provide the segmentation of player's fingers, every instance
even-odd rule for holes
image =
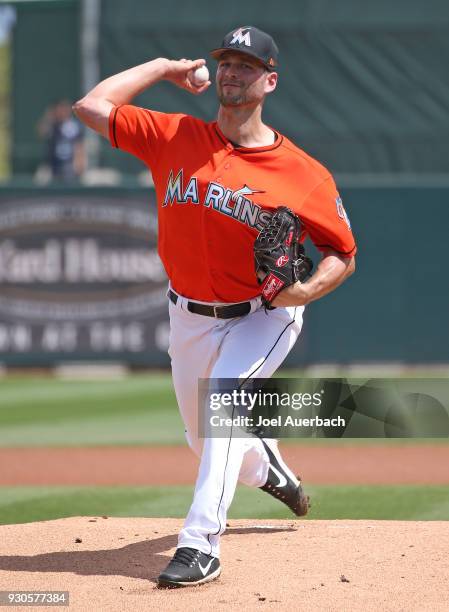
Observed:
[[[177,61],[184,63],[189,64],[189,69],[195,69],[202,66],[206,64],[206,60],[199,58],[201,59],[192,60],[184,58],[181,58]]]
[[[190,72],[195,70],[200,67],[205,65],[206,61],[203,59],[194,60],[190,60],[183,58],[181,58],[178,62],[179,69],[184,73],[184,71]]]
[[[194,60],[191,61],[192,65],[192,69],[196,69],[202,66],[206,65],[206,60],[202,58]]]
[[[196,87],[194,93],[196,94],[200,94],[207,90],[211,84],[211,81],[207,81],[207,82],[200,86],[201,87]]]
[[[189,91],[194,94],[198,95],[204,92],[211,85],[211,81],[207,81],[207,82],[199,86],[189,83]]]

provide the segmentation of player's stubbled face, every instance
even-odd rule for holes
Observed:
[[[265,94],[264,87],[266,76],[268,73],[262,65],[248,57],[241,54],[224,54],[218,65],[216,79],[217,95],[222,106],[241,106],[259,103],[263,98]]]

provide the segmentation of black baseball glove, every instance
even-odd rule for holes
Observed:
[[[279,292],[297,281],[303,282],[309,276],[313,266],[312,260],[305,255],[304,246],[299,242],[301,231],[300,222],[297,216],[287,207],[279,207],[273,215],[268,223],[260,233],[254,244],[255,267],[258,281],[261,286],[262,301],[265,307],[270,307],[271,302]]]

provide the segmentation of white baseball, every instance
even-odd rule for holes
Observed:
[[[199,68],[192,72],[191,70],[189,78],[192,84],[199,87],[205,83],[209,80],[209,73],[208,69],[205,65]]]

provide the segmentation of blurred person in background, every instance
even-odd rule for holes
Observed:
[[[39,136],[46,141],[46,157],[45,162],[48,166],[50,173],[50,179],[68,182],[78,179],[84,171],[86,166],[86,159],[82,124],[73,116],[70,102],[66,100],[60,100],[46,110],[37,127]]]

